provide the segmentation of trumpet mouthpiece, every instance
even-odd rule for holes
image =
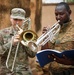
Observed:
[[[60,22],[60,20],[57,21]]]

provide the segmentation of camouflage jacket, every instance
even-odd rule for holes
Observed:
[[[0,62],[0,66],[5,66],[6,62],[6,60],[11,44],[11,39],[13,35],[14,37],[14,31],[12,27],[7,27],[9,28],[2,29],[0,32],[0,56],[1,54],[0,59],[1,59]],[[24,69],[28,70],[29,68],[29,61],[28,57],[32,57],[31,58],[35,57],[36,52],[34,52],[29,48],[25,46],[20,43],[18,50],[18,51],[15,64],[14,70],[23,70]],[[8,65],[10,69],[14,58],[16,47],[17,45],[13,46],[12,45],[12,50],[10,56],[8,64]]]
[[[58,36],[57,34],[57,37],[54,43],[51,45],[54,45],[49,48],[53,49],[60,51],[69,50],[70,50],[74,49],[74,23],[71,21],[67,23],[62,26],[60,31],[59,34]],[[61,68],[59,67],[64,68],[64,67],[66,68],[69,67],[67,68],[71,67],[74,67],[74,66],[69,66],[71,65],[67,66],[69,65],[63,65],[56,62],[51,62],[49,66],[52,68],[55,69]],[[51,48],[51,47],[52,47],[53,48]],[[50,66],[50,65],[51,65],[52,66]]]
[[[63,28],[62,26],[61,29],[58,35],[56,35],[56,40],[55,38],[54,42],[50,42],[50,40],[43,48],[42,46],[42,50],[47,48],[52,49],[54,49],[60,51],[69,50],[74,49],[74,23],[71,21],[69,22],[64,25],[63,24]],[[60,64],[54,61],[55,62],[51,62],[46,65],[42,68],[40,67],[39,63],[36,63],[36,70],[39,72],[43,73],[43,69],[45,73],[46,73],[50,72],[48,71],[51,70],[51,69],[56,71],[57,69],[58,71],[62,68],[74,68],[74,66],[68,65],[66,65]],[[47,74],[47,75],[48,75],[49,74]]]

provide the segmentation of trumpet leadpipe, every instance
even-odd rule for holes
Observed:
[[[37,45],[45,39],[46,39],[46,37],[50,35],[50,33],[54,31],[54,29],[58,27],[60,25],[58,23],[61,21],[59,20],[51,27],[53,28],[48,29],[48,31],[44,33],[44,34],[39,37],[36,43]],[[57,33],[59,30],[58,28],[58,30]]]

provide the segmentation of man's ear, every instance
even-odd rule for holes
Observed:
[[[71,10],[68,11],[70,15],[72,12]]]
[[[10,17],[10,21],[12,21],[11,15]]]

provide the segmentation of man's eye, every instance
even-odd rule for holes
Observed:
[[[16,21],[23,21],[20,19],[13,19]]]
[[[13,20],[17,20],[19,19],[15,19]]]
[[[55,16],[58,16],[58,14],[55,14]]]

